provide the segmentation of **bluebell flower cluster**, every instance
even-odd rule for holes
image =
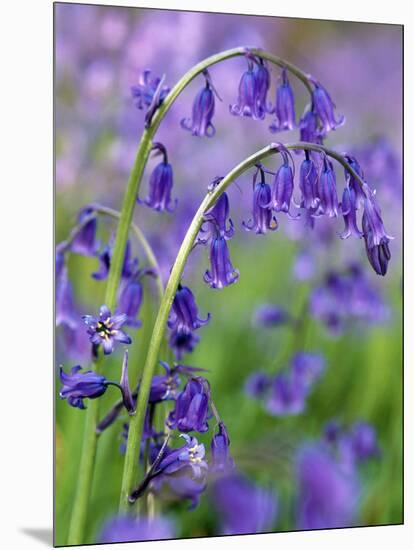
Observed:
[[[368,278],[359,264],[353,263],[345,271],[332,270],[326,274],[322,283],[311,291],[309,299],[309,311],[312,316],[324,324],[331,334],[338,335],[348,328],[365,328],[367,324],[371,325],[385,322],[389,316],[389,309],[380,293]]]
[[[315,384],[321,377],[325,369],[325,360],[322,355],[316,353],[304,352],[297,352],[291,359],[287,368],[273,376],[261,371],[254,372],[247,379],[245,383],[245,391],[249,396],[263,401],[266,409],[271,415],[278,416],[283,416],[296,415],[302,413],[306,407],[307,399]]]

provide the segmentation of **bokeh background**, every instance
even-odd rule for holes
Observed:
[[[358,473],[361,488],[356,525],[375,525],[402,522],[402,268],[401,261],[402,207],[401,145],[402,135],[402,31],[400,26],[111,7],[55,4],[56,226],[56,243],[65,239],[76,221],[77,212],[92,201],[119,209],[143,124],[143,113],[135,108],[130,90],[146,67],[156,75],[166,74],[166,84],[172,86],[191,65],[220,50],[242,45],[261,47],[288,60],[317,77],[329,90],[340,113],[346,114],[346,124],[328,137],[327,146],[357,154],[370,184],[375,188],[388,232],[393,236],[390,269],[385,279],[374,275],[366,259],[363,244],[352,238],[341,242],[342,220],[323,225],[310,235],[300,222],[280,218],[280,230],[264,237],[242,231],[241,221],[249,219],[252,174],[244,175],[228,193],[237,232],[230,245],[233,264],[240,270],[240,281],[221,291],[213,291],[201,281],[209,262],[205,248],[193,252],[183,280],[193,289],[202,314],[212,312],[211,323],[199,331],[201,341],[185,363],[208,369],[214,400],[230,432],[232,453],[240,470],[254,482],[278,493],[278,513],[270,530],[295,530],[295,503],[298,498],[294,456],[305,442],[320,440],[326,422],[334,418],[348,427],[360,420],[370,423],[377,430],[380,457],[369,461]],[[260,122],[231,116],[227,107],[236,100],[239,80],[245,65],[244,59],[233,59],[212,68],[210,73],[223,101],[216,103],[214,139],[197,138],[180,128],[180,120],[191,113],[192,101],[203,81],[197,78],[180,97],[161,126],[156,139],[166,145],[174,171],[174,196],[179,200],[175,214],[160,214],[138,204],[134,216],[157,252],[165,279],[193,214],[213,177],[223,175],[244,157],[274,140],[289,141],[297,139],[297,130],[274,136],[267,130],[272,117]],[[289,326],[263,328],[253,321],[261,304],[278,304],[294,316],[302,315],[304,305],[329,271],[345,269],[352,262],[360,264],[376,299],[373,306],[364,304],[345,320],[342,330],[334,332],[315,316],[307,314],[301,349],[325,355],[327,368],[313,390],[303,413],[295,416],[273,416],[244,390],[247,377],[258,369],[273,374],[284,368],[288,356],[298,344]],[[56,396],[56,543],[65,544],[75,488],[83,430],[84,412],[69,407]],[[123,462],[120,452],[122,419],[100,437],[86,542],[94,542],[105,520],[116,513]],[[166,513],[174,522],[177,536],[206,536],[220,533],[220,518],[207,492],[193,512],[182,503],[167,507]],[[68,266],[80,315],[96,312],[102,302],[105,283],[90,278],[99,265],[97,259],[72,255]],[[141,369],[157,305],[152,281],[146,279],[140,329],[135,332],[130,378],[135,379]],[[89,343],[83,330],[76,334],[76,345],[68,346],[60,326],[56,333],[56,365],[85,364]],[[113,355],[105,367],[108,378],[118,379],[121,359],[120,352]],[[302,85],[292,78],[299,115],[308,101]],[[145,198],[149,173],[157,161],[149,160],[139,195]],[[100,223],[100,239],[105,242],[115,227],[109,223]],[[116,399],[109,390],[101,399],[103,411]],[[273,97],[278,69],[272,67]],[[141,248],[133,241],[134,252],[143,259]],[[211,434],[199,438],[209,446]],[[343,173],[338,170],[338,183],[342,189]]]

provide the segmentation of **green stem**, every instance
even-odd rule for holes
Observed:
[[[125,512],[128,508],[128,497],[136,483],[136,466],[140,443],[142,438],[143,425],[146,412],[151,383],[155,368],[157,364],[166,324],[173,300],[187,260],[204,219],[205,212],[211,208],[228,186],[244,172],[265,158],[279,152],[280,144],[271,144],[246,159],[234,168],[211,192],[206,195],[192,221],[182,243],[170,275],[154,326],[142,377],[135,416],[131,419],[122,481],[120,505],[120,511]],[[323,152],[337,160],[363,185],[363,181],[349,165],[346,160],[335,152],[321,146],[304,142],[283,145],[289,149],[305,149]]]
[[[89,401],[86,413],[82,446],[82,452],[78,472],[77,485],[69,528],[67,545],[80,545],[86,542],[84,536],[89,502],[92,484],[92,477],[91,473],[93,470],[97,446],[97,440],[95,432],[95,427],[98,421],[99,405],[99,399]],[[95,370],[98,371],[102,362],[100,356],[94,364]]]

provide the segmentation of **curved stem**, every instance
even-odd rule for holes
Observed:
[[[211,208],[230,184],[244,172],[260,161],[280,151],[280,144],[271,144],[243,161],[224,177],[214,189],[206,195],[192,221],[182,243],[170,275],[154,326],[141,381],[137,404],[136,415],[131,419],[125,460],[120,503],[120,510],[125,511],[128,507],[128,497],[136,482],[135,478],[137,458],[142,437],[143,426],[152,379],[158,359],[166,324],[173,300],[187,260],[204,219],[205,212]],[[363,181],[342,156],[331,150],[321,146],[305,142],[299,142],[283,146],[289,149],[297,149],[312,150],[323,152],[337,160],[363,185]]]
[[[135,223],[131,223],[131,229],[134,233],[138,241],[143,249],[149,264],[156,272],[156,279],[160,301],[164,292],[160,268],[154,252],[150,244],[141,230]],[[97,204],[91,205],[98,214],[106,215],[115,219],[121,219],[121,213],[111,208]]]
[[[172,269],[154,326],[152,335],[143,372],[137,404],[136,415],[131,419],[125,461],[121,492],[120,509],[124,512],[128,507],[128,498],[136,482],[135,478],[137,458],[142,436],[143,426],[153,374],[156,366],[166,324],[176,291],[189,255],[204,219],[205,212],[212,207],[219,197],[231,183],[245,171],[261,160],[277,152],[279,146],[270,145],[246,159],[232,170],[213,190],[206,195],[192,221],[183,241]]]

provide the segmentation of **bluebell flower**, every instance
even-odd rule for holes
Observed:
[[[143,202],[138,197],[137,202],[142,202],[153,209],[157,211],[165,211],[172,212],[175,208],[178,200],[172,201],[171,197],[171,193],[173,185],[173,173],[171,164],[169,163],[166,149],[162,144],[154,142],[153,149],[163,155],[163,160],[155,167],[150,176],[149,185],[149,195]]]
[[[135,101],[135,106],[142,111],[145,107],[147,108],[145,120],[146,127],[148,127],[155,112],[162,103],[170,91],[169,87],[163,85],[164,77],[161,78],[157,77],[151,78],[151,71],[147,69],[140,76],[139,82],[137,86],[131,86],[131,92],[132,96]]]
[[[66,326],[73,330],[75,330],[78,325],[78,316],[74,302],[72,286],[69,279],[67,266],[63,265],[63,267],[59,267],[59,275],[56,280],[56,327],[61,325]]]
[[[340,236],[342,239],[346,239],[352,235],[358,238],[362,238],[363,234],[358,227],[357,222],[357,196],[355,192],[354,188],[346,186],[343,191],[342,200],[340,205],[340,209],[344,220],[345,226],[344,230]]]
[[[174,329],[170,331],[169,341],[169,345],[172,350],[174,350],[175,355],[178,360],[182,358],[185,353],[191,353],[194,349],[195,345],[199,342],[200,338],[196,335],[194,331],[187,329]]]
[[[182,447],[175,449],[168,449],[163,456],[156,470],[158,474],[168,475],[175,474],[183,469],[191,471],[193,477],[198,478],[202,478],[208,469],[208,465],[204,458],[205,458],[205,448],[203,444],[199,444],[197,439],[186,434],[180,434],[186,441]]]
[[[105,523],[98,539],[98,543],[116,543],[123,542],[146,541],[171,539],[175,537],[175,529],[172,521],[161,516],[157,516],[152,518],[127,516],[118,516]]]
[[[320,445],[307,445],[299,451],[296,462],[296,472],[298,485],[297,508],[297,529],[319,529],[349,527],[353,525],[357,515],[357,509],[360,490],[357,479],[352,470],[344,470],[341,466],[327,450]]]
[[[197,95],[193,103],[192,118],[185,118],[181,120],[181,127],[191,132],[195,136],[200,136],[213,137],[216,131],[212,121],[215,109],[215,95],[220,99],[211,81],[211,77],[206,69],[203,73],[205,77],[205,86]]]
[[[236,534],[261,533],[271,530],[277,516],[278,503],[277,496],[273,491],[265,489],[256,485],[239,473],[232,473],[234,474],[219,478],[214,484],[212,488],[212,498],[220,519],[223,534]]]
[[[267,104],[267,96],[270,86],[270,75],[265,61],[261,58],[254,58],[255,63],[254,72],[256,87],[256,99],[257,111],[259,118],[264,118],[266,112],[269,112],[269,108]]]
[[[359,181],[346,169],[344,169],[344,173],[347,186],[351,190],[352,190],[355,196],[355,201],[356,209],[360,209],[358,208],[365,203],[365,193],[363,187]],[[344,155],[344,157],[347,161],[353,170],[364,180],[364,174],[361,167],[359,163],[355,157],[350,155]]]
[[[322,172],[320,176],[318,188],[318,193],[320,202],[319,209],[320,214],[326,214],[330,218],[338,216],[338,202],[335,173],[331,162],[325,156],[323,166]]]
[[[108,382],[105,377],[92,371],[79,372],[82,368],[80,365],[72,367],[70,374],[66,374],[60,366],[60,380],[62,384],[62,387],[59,394],[61,399],[67,399],[69,405],[82,409],[86,408],[83,402],[85,398],[93,399],[98,397],[105,393],[108,385]]]
[[[236,282],[239,277],[239,271],[234,268],[231,262],[225,237],[218,235],[211,240],[210,257],[211,269],[206,271],[204,275],[204,281],[209,284],[211,288],[221,289]]]
[[[268,328],[277,327],[287,323],[291,320],[289,313],[282,307],[278,305],[272,304],[265,304],[260,306],[255,310],[253,322],[257,326]]]
[[[242,75],[239,86],[237,103],[230,105],[230,113],[237,116],[250,117],[254,119],[264,119],[265,113],[258,102],[258,86],[254,69],[254,63],[250,60],[248,60],[248,69]],[[259,97],[262,97],[262,90],[259,90]]]
[[[366,248],[367,256],[373,268],[377,274],[384,276],[387,271],[388,265],[391,255],[388,244],[391,238],[386,232],[382,219],[380,210],[378,206],[374,201],[373,193],[369,193],[365,199],[364,210],[362,220],[362,226]]]
[[[177,398],[180,379],[178,375],[178,368],[171,368],[165,361],[160,361],[161,366],[165,369],[166,373],[165,375],[157,375],[153,376],[149,397],[149,403],[155,403],[167,400],[173,400]]]
[[[142,322],[137,319],[142,303],[143,291],[141,283],[138,276],[136,276],[128,280],[124,281],[120,289],[118,301],[117,312],[125,314],[126,318],[125,324],[133,328],[137,328],[141,326]]]
[[[216,473],[227,473],[236,467],[229,451],[230,441],[226,427],[223,422],[219,422],[217,432],[213,437],[211,443],[212,467],[212,471]]]
[[[274,133],[285,130],[290,130],[296,127],[296,123],[295,104],[293,91],[290,85],[287,74],[287,69],[283,67],[282,74],[282,84],[277,88],[276,103],[272,112],[276,114],[276,119],[269,128],[272,133]]]
[[[340,116],[337,121],[334,113],[335,105],[332,100],[326,89],[322,87],[320,83],[314,80],[314,89],[312,95],[312,102],[314,109],[320,120],[322,127],[319,131],[319,134],[323,136],[327,133],[341,126],[345,123],[345,116]]]
[[[277,212],[281,211],[287,213],[289,212],[294,186],[294,178],[292,169],[289,163],[289,159],[286,153],[282,152],[283,163],[276,172],[273,184],[271,201],[267,205]]]
[[[103,280],[107,278],[111,264],[112,254],[113,254],[114,236],[113,236],[109,244],[105,246],[103,250],[98,256],[99,262],[99,270],[91,275],[95,280]],[[122,269],[121,276],[123,280],[128,280],[137,273],[138,263],[138,258],[131,258],[131,245],[129,239],[126,245]]]
[[[105,304],[100,307],[99,319],[90,315],[85,315],[82,317],[85,323],[88,327],[87,331],[90,337],[90,341],[96,346],[102,344],[105,355],[113,353],[115,342],[130,344],[132,341],[129,335],[124,332],[121,327],[127,321],[127,316],[123,314],[112,316],[110,311]]]
[[[272,212],[272,209],[268,206],[271,201],[271,187],[265,181],[265,172],[259,166],[253,180],[253,201],[252,218],[247,222],[242,221],[242,224],[247,231],[254,230],[258,234],[265,234],[268,230],[273,231],[278,230],[278,223]],[[260,172],[260,181],[256,183],[256,179],[259,172]]]
[[[214,236],[218,234],[230,240],[234,233],[234,225],[229,215],[230,209],[228,196],[226,192],[223,192],[218,199],[212,208],[209,209],[204,215],[204,221],[200,231],[201,236],[199,236],[198,241],[199,243],[204,244],[208,243]],[[210,190],[214,188],[223,178],[219,177],[214,179],[212,183],[209,187]]]
[[[96,238],[97,230],[97,217],[92,206],[87,206],[80,211],[78,217],[78,223],[83,224],[73,237],[70,244],[70,250],[74,253],[86,256],[96,256],[99,249],[99,243]]]
[[[318,117],[312,105],[308,107],[302,116],[299,123],[300,133],[300,141],[318,144],[322,144],[325,134],[319,130],[318,125]]]
[[[269,395],[266,401],[266,408],[268,412],[276,416],[291,415],[296,415],[301,413],[305,409],[306,401],[307,391],[301,382],[289,372],[279,374],[274,378]]]
[[[172,305],[168,322],[168,328],[179,331],[184,330],[192,331],[208,324],[210,317],[210,313],[208,313],[206,319],[202,319],[198,317],[198,308],[192,291],[186,286],[179,284]]]
[[[169,426],[182,432],[192,432],[190,431],[204,432],[208,430],[209,405],[210,393],[209,386],[207,380],[200,377],[189,379],[183,391],[177,396],[174,410],[169,414],[168,421]]]
[[[266,373],[258,371],[251,374],[247,379],[244,386],[244,389],[247,395],[254,398],[261,398],[265,396],[271,387],[272,383],[270,376]]]
[[[301,164],[300,170],[299,187],[301,191],[301,199],[300,206],[309,210],[314,213],[319,205],[318,188],[318,173],[314,162],[311,158],[309,152],[305,150],[305,158]]]

